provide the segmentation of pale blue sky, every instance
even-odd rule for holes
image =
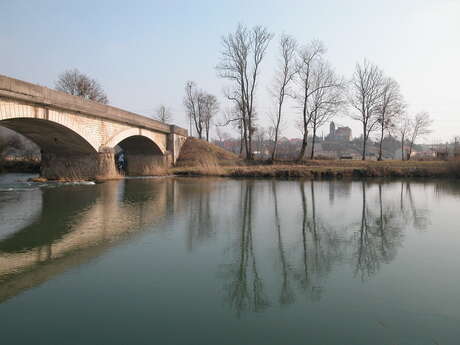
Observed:
[[[75,67],[97,79],[106,90],[112,105],[144,114],[151,114],[156,106],[162,102],[173,109],[176,123],[186,127],[182,101],[185,80],[194,80],[203,88],[219,97],[223,104],[222,90],[226,82],[217,78],[215,69],[219,56],[221,36],[235,29],[239,22],[250,26],[258,24],[265,25],[276,35],[263,66],[258,95],[259,112],[262,116],[271,108],[267,90],[272,79],[278,38],[282,32],[293,35],[302,44],[314,39],[321,39],[328,49],[328,58],[337,71],[347,77],[351,77],[356,61],[366,58],[377,64],[389,75],[399,81],[411,112],[428,110],[434,119],[434,132],[429,141],[443,141],[460,134],[460,66],[460,0],[341,1],[337,0],[307,1],[62,1],[38,1],[0,0],[0,74],[52,87],[57,75],[64,70]],[[299,136],[294,124],[297,117],[296,110],[291,107],[286,110],[288,121],[284,134],[289,137]],[[337,122],[353,126],[354,135],[358,135],[359,125],[343,116]],[[268,126],[268,121],[261,121],[264,126]]]

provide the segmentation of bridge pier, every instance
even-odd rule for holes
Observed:
[[[102,152],[87,154],[59,154],[42,152],[41,163],[41,168],[40,175],[45,178],[51,180],[82,180],[105,179],[111,179],[121,177],[116,168],[114,154],[113,150],[107,150]]]

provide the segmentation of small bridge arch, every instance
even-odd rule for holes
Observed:
[[[147,139],[147,142],[150,142],[156,146],[161,153],[161,154],[165,154],[166,150],[166,143],[162,141],[159,137],[153,134],[152,132],[137,128],[131,128],[120,132],[111,138],[109,140],[104,146],[108,148],[112,149],[119,145],[123,142],[125,142],[131,138],[137,138],[139,137]]]

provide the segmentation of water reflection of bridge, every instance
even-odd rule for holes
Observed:
[[[2,198],[8,198],[8,203],[2,203],[0,214],[9,213],[8,230],[0,239],[0,302],[24,290],[37,285],[74,266],[85,262],[101,254],[108,248],[130,236],[154,227],[165,220],[169,214],[178,213],[183,205],[175,196],[180,192],[183,199],[194,196],[189,192],[181,194],[181,186],[187,187],[174,179],[160,178],[158,179],[138,179],[108,182],[95,186],[75,186],[19,192],[3,193]],[[24,203],[31,211],[24,215]]]

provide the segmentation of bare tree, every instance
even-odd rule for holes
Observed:
[[[382,88],[383,82],[383,73],[376,65],[372,64],[366,60],[361,64],[357,63],[355,71],[351,82],[349,98],[349,102],[354,111],[351,115],[352,119],[358,120],[362,123],[363,133],[362,161],[366,159],[366,147],[370,134],[376,127],[378,119],[378,110],[381,103]]]
[[[323,57],[325,50],[323,44],[319,41],[313,41],[300,50],[299,54],[297,69],[297,80],[299,87],[296,97],[299,103],[302,115],[299,127],[303,135],[303,138],[298,160],[302,160],[304,158],[308,142],[308,128],[311,126],[313,117],[317,115],[317,123],[322,111],[325,113],[331,112],[332,106],[328,109],[327,104],[335,98],[337,91],[341,88],[342,83],[325,61]],[[315,131],[319,126],[315,125]],[[338,100],[333,100],[334,103]]]
[[[430,128],[432,123],[432,120],[427,112],[419,112],[415,117],[413,121],[411,130],[409,136],[409,147],[408,160],[410,159],[415,141],[420,138],[432,132]]]
[[[290,91],[289,86],[294,78],[296,73],[295,59],[296,55],[297,45],[295,39],[287,35],[283,35],[280,39],[280,49],[281,57],[279,60],[279,67],[275,77],[273,94],[276,98],[277,108],[273,121],[274,135],[274,143],[271,157],[272,161],[276,159],[276,153],[282,115],[282,110],[285,97],[290,95]]]
[[[412,122],[405,112],[402,112],[398,120],[397,127],[396,126],[401,142],[401,159],[405,161],[405,149],[404,151],[405,142],[412,126]]]
[[[167,123],[171,121],[172,119],[172,114],[170,109],[166,106],[162,104],[160,105],[159,105],[155,112],[155,113],[154,117],[159,121],[165,123]]]
[[[343,91],[344,81],[338,77],[328,63],[323,61],[320,61],[313,70],[312,76],[313,84],[315,91],[310,98],[309,102],[311,103],[310,108],[312,113],[311,118],[311,126],[313,131],[312,136],[312,145],[310,158],[313,159],[315,152],[315,146],[317,130],[336,116],[338,112],[344,104]]]
[[[86,99],[94,101],[105,104],[108,104],[108,99],[102,87],[96,80],[91,78],[85,74],[81,73],[78,69],[73,69],[71,70],[67,70],[58,76],[58,78],[55,84],[55,89],[69,94],[82,97]]]
[[[299,102],[302,114],[302,118],[298,125],[303,135],[303,139],[299,155],[297,160],[302,160],[304,157],[308,141],[308,129],[311,121],[312,111],[310,108],[311,104],[310,99],[313,93],[316,91],[312,81],[312,77],[315,64],[322,59],[325,49],[322,43],[318,41],[312,41],[310,44],[300,49],[297,65],[297,79],[299,86],[299,90],[296,95],[296,98]]]
[[[219,107],[217,99],[214,95],[209,94],[202,90],[199,90],[193,81],[186,82],[185,91],[184,104],[187,116],[189,119],[191,124],[193,124],[199,138],[202,139],[204,136],[209,142],[209,134],[212,118],[217,114]]]
[[[402,96],[400,90],[399,85],[393,78],[384,78],[382,86],[381,99],[377,112],[377,125],[379,128],[380,135],[379,142],[379,151],[378,160],[382,161],[382,146],[385,133],[388,132],[395,127],[398,116],[402,114],[404,107]]]
[[[200,102],[201,92],[197,88],[196,84],[192,81],[187,81],[185,87],[185,95],[183,103],[186,110],[186,114],[189,119],[190,123],[190,129],[195,128],[198,136],[198,138],[202,139],[203,127],[203,123],[201,119],[201,110],[202,102]]]
[[[202,99],[203,105],[200,110],[203,112],[202,119],[204,126],[205,133],[207,142],[209,140],[209,136],[212,119],[215,117],[219,110],[219,104],[217,99],[214,95],[210,94],[202,93]]]
[[[239,24],[235,32],[228,35],[222,38],[222,43],[223,49],[221,55],[220,63],[216,67],[220,77],[229,80],[232,85],[230,89],[226,91],[226,97],[231,101],[235,103],[241,116],[242,127],[242,131],[247,160],[253,159],[252,144],[252,139],[255,128],[255,119],[256,115],[254,102],[255,98],[256,85],[260,71],[260,65],[265,55],[269,43],[273,36],[267,29],[261,26],[256,26],[251,29]]]

